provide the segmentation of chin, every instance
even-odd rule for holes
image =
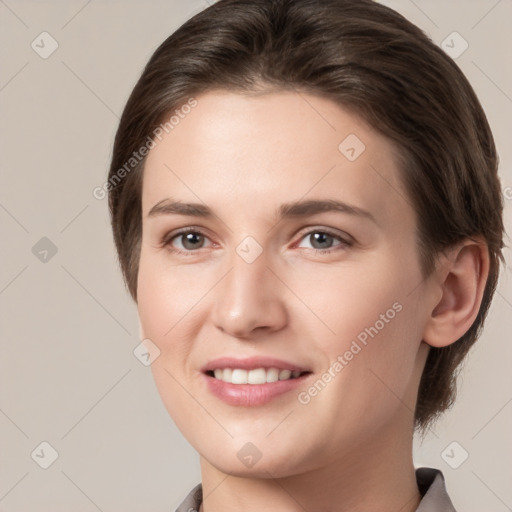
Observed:
[[[274,448],[261,446],[263,443],[231,440],[230,444],[221,446],[217,449],[212,450],[212,443],[202,449],[197,450],[206,462],[225,474],[241,477],[262,478],[273,478],[290,476],[297,473],[297,468],[304,465],[298,459],[300,458],[295,450],[278,452]]]

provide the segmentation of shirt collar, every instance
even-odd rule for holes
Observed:
[[[416,511],[417,512],[456,512],[447,492],[444,477],[441,471],[437,469],[424,467],[416,469],[416,477],[418,486],[422,499]]]
[[[447,493],[443,474],[440,470],[432,468],[423,467],[416,469],[416,477],[418,488],[422,497],[421,501],[415,512],[456,512],[456,511]],[[198,512],[202,499],[202,485],[198,483],[190,492],[176,510],[176,512]]]

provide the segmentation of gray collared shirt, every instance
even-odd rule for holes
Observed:
[[[456,512],[456,511],[447,493],[445,485],[444,477],[441,471],[437,469],[424,467],[416,469],[416,477],[418,488],[422,498],[416,512]],[[193,488],[176,510],[176,512],[198,512],[202,499],[202,485],[200,484]]]

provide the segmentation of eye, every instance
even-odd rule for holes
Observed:
[[[352,242],[346,240],[339,235],[326,229],[315,229],[305,234],[300,240],[307,240],[313,246],[312,248],[315,252],[328,253],[332,252],[334,250],[338,250],[344,247],[352,246]],[[336,239],[340,243],[333,243]],[[296,247],[305,247],[300,244]],[[334,247],[338,247],[338,249],[331,249]]]
[[[188,228],[183,229],[183,230],[166,235],[162,241],[162,246],[167,247],[170,251],[182,254],[189,255],[195,253],[199,249],[210,247],[215,244],[205,245],[209,238],[199,230]],[[301,244],[303,239],[312,244],[311,250],[325,254],[353,245],[349,238],[345,239],[339,235],[325,228],[308,231],[302,236],[301,241],[297,247],[304,248],[308,248]],[[338,243],[335,243],[337,239]]]
[[[204,248],[205,241],[208,240],[207,236],[199,231],[190,229],[186,229],[169,236],[165,237],[162,242],[164,246],[166,246],[172,251],[185,254],[194,252],[198,249]]]

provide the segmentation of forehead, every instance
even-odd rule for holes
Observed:
[[[231,207],[239,216],[249,209],[252,215],[271,213],[282,203],[302,198],[327,197],[340,200],[372,211],[376,217],[399,220],[413,213],[400,180],[393,145],[358,116],[327,99],[309,94],[293,92],[274,92],[258,95],[247,95],[222,91],[211,91],[196,98],[197,105],[180,113],[149,152],[145,163],[142,200],[144,218],[157,201],[170,197],[186,202],[204,203],[215,210],[227,210]]]

